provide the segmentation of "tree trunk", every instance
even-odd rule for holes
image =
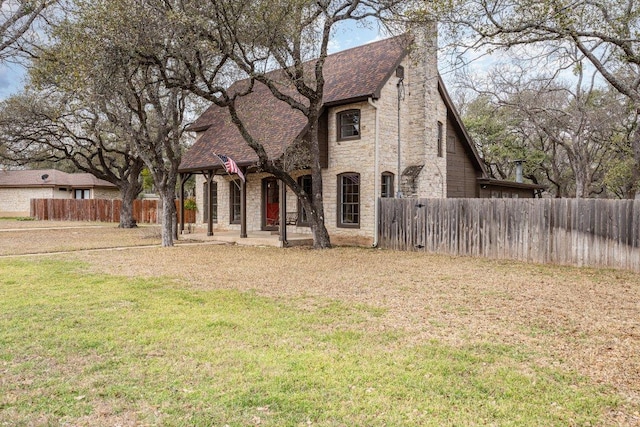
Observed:
[[[311,167],[312,183],[312,191],[311,202],[312,208],[310,218],[310,226],[313,234],[314,246],[315,249],[323,249],[331,247],[330,237],[325,225],[325,220],[323,200],[323,187],[321,171],[319,143],[318,137],[319,123],[319,114],[311,114],[309,118],[310,127],[309,131],[310,139],[310,147],[312,163]],[[319,112],[319,108],[315,108],[315,112]]]
[[[636,117],[636,126],[633,137],[632,141],[632,145],[634,160],[633,168],[632,173],[632,180],[630,188],[628,195],[629,199],[635,199],[637,193],[640,189],[640,109],[637,110]]]
[[[142,188],[141,184],[136,181],[134,184],[128,182],[122,186],[121,186],[122,204],[120,212],[120,221],[118,227],[128,229],[137,227],[137,223],[133,215],[133,204],[135,199],[136,199]]]
[[[587,177],[587,173],[585,172],[584,168],[588,166],[578,164],[574,169],[574,173],[576,190],[575,197],[578,198],[587,198],[589,194],[588,190],[589,182]]]
[[[138,227],[135,219],[133,216],[133,203],[138,194],[131,186],[127,186],[121,190],[122,198],[122,203],[120,213],[120,217],[119,228],[123,228],[128,229]]]
[[[159,191],[162,203],[162,215],[161,213],[162,225],[161,234],[163,247],[169,247],[174,245],[175,236],[177,232],[176,228],[177,212],[174,197],[174,190],[171,188],[164,188]]]
[[[313,247],[316,249],[326,249],[331,248],[331,243],[329,234],[324,223],[324,217],[319,215],[315,206],[313,210],[317,215],[311,215],[310,221],[310,225],[313,235],[314,242]]]

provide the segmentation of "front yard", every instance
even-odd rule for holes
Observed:
[[[559,267],[356,248],[338,248],[326,251],[209,245],[167,248],[137,248],[0,259],[0,425],[171,425],[234,426],[559,425],[640,425],[640,275],[627,272]],[[109,229],[114,237],[97,232],[99,241],[120,241],[117,236],[138,231]],[[95,229],[75,229],[88,247],[100,247],[91,241]],[[6,248],[12,233],[0,232],[0,248]]]

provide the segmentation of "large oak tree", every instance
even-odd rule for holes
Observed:
[[[142,189],[140,174],[144,164],[141,158],[133,154],[132,148],[124,134],[124,128],[110,121],[97,102],[83,100],[78,93],[67,94],[50,90],[30,91],[12,97],[0,103],[0,129],[6,149],[0,156],[4,161],[23,166],[27,166],[43,162],[59,163],[68,162],[77,170],[83,171],[116,185],[120,191],[122,199],[119,228],[132,228],[137,226],[133,216],[133,202]]]
[[[34,33],[34,25],[37,20],[42,17],[46,9],[59,2],[58,0],[0,0],[0,61],[5,60],[16,55],[23,47],[21,44],[27,41],[31,42],[31,37],[25,37],[30,32]]]
[[[579,51],[578,61],[587,60],[613,88],[630,99],[636,111],[640,111],[640,1],[634,0],[440,0],[431,3],[418,17],[436,18],[443,24],[443,37],[460,49],[479,49],[484,51],[511,50],[526,46],[518,51],[519,56],[530,55],[536,59],[531,65],[538,68],[541,60],[559,66],[572,58],[567,52]],[[640,127],[636,124],[632,147],[634,163],[633,174],[630,184],[632,190],[628,193],[631,198],[640,190]]]
[[[380,22],[387,20],[399,20],[410,2],[397,0],[286,0],[272,1],[250,0],[230,0],[165,2],[150,0],[146,3],[156,12],[176,36],[171,43],[152,43],[145,48],[140,43],[134,48],[141,59],[159,69],[168,85],[186,89],[199,96],[228,109],[234,123],[258,158],[258,168],[280,179],[296,194],[308,214],[316,248],[331,247],[330,238],[325,226],[318,136],[319,120],[322,111],[325,80],[323,73],[324,65],[335,28],[342,22],[374,19]],[[292,176],[286,162],[269,159],[258,135],[253,135],[237,112],[236,105],[238,99],[250,92],[256,83],[266,85],[273,95],[304,115],[308,131],[307,144],[297,144],[298,157],[307,159],[312,178],[312,192],[308,195]],[[240,91],[228,91],[230,81],[239,77],[245,78],[248,84]]]
[[[188,92],[175,87],[169,89],[162,80],[156,68],[140,62],[130,46],[147,43],[149,32],[153,34],[153,43],[172,43],[174,35],[165,28],[159,32],[155,22],[142,2],[106,1],[88,2],[78,0],[64,18],[56,23],[50,36],[52,43],[41,50],[36,62],[36,79],[48,82],[63,91],[90,94],[91,100],[112,125],[120,129],[123,142],[131,149],[134,156],[143,160],[151,175],[162,202],[162,246],[172,246],[177,235],[175,197],[177,174],[183,148],[182,137],[186,124],[186,117]]]

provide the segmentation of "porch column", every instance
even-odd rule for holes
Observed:
[[[211,195],[211,190],[212,182],[214,174],[213,170],[205,171],[207,197],[206,196],[207,204],[207,210],[208,214],[207,223],[207,236],[213,236],[213,221],[212,208],[213,203]]]
[[[286,200],[286,186],[284,181],[279,181],[280,192],[279,199],[280,199],[279,206],[279,229],[280,235],[279,240],[285,245],[287,241],[287,232],[286,227],[287,213]]]
[[[182,234],[184,231],[185,218],[184,199],[184,190],[186,183],[191,177],[194,174],[190,173],[185,173],[183,174],[178,174],[178,182],[180,187],[179,200],[180,207],[179,211],[180,221],[179,230],[179,234]]]
[[[243,168],[243,173],[245,177],[245,180],[240,180],[241,184],[241,227],[240,238],[247,238],[246,210],[246,200],[247,186],[246,182],[247,178],[246,172],[246,168]]]
[[[181,172],[178,175],[178,182],[180,190],[179,193],[179,218],[180,218],[178,234],[181,235],[184,231],[184,199],[184,176]]]

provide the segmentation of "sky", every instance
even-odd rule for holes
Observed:
[[[363,26],[363,25],[350,22],[335,29],[334,37],[329,46],[329,53],[333,53],[362,45],[383,39],[388,37],[376,24]],[[22,65],[10,63],[0,64],[0,100],[4,99],[21,91],[25,84],[26,76],[26,70]],[[446,71],[450,67],[445,63],[441,63],[440,68],[446,81],[450,71]]]
[[[358,24],[353,22],[348,22],[335,28],[334,37],[329,46],[329,53],[333,53],[366,44],[386,38],[388,35],[375,24],[367,25]],[[0,64],[0,100],[4,99],[21,91],[25,84],[26,78],[26,70],[22,65],[11,63]],[[449,81],[452,76],[452,67],[443,56],[440,56],[440,61],[439,65],[440,71],[445,81]],[[488,69],[493,60],[491,57],[484,57],[472,64],[472,68],[477,72]]]
[[[370,26],[367,28],[351,24],[337,29],[334,38],[330,44],[329,49],[329,53],[333,53],[379,40],[385,37],[381,34],[376,26]],[[0,64],[0,100],[4,99],[21,91],[25,84],[26,71],[24,67],[18,64],[5,64]]]
[[[25,71],[23,67],[15,64],[10,64],[4,65],[4,64],[0,66],[0,99],[4,99],[11,95],[20,91],[24,85],[24,77]]]

